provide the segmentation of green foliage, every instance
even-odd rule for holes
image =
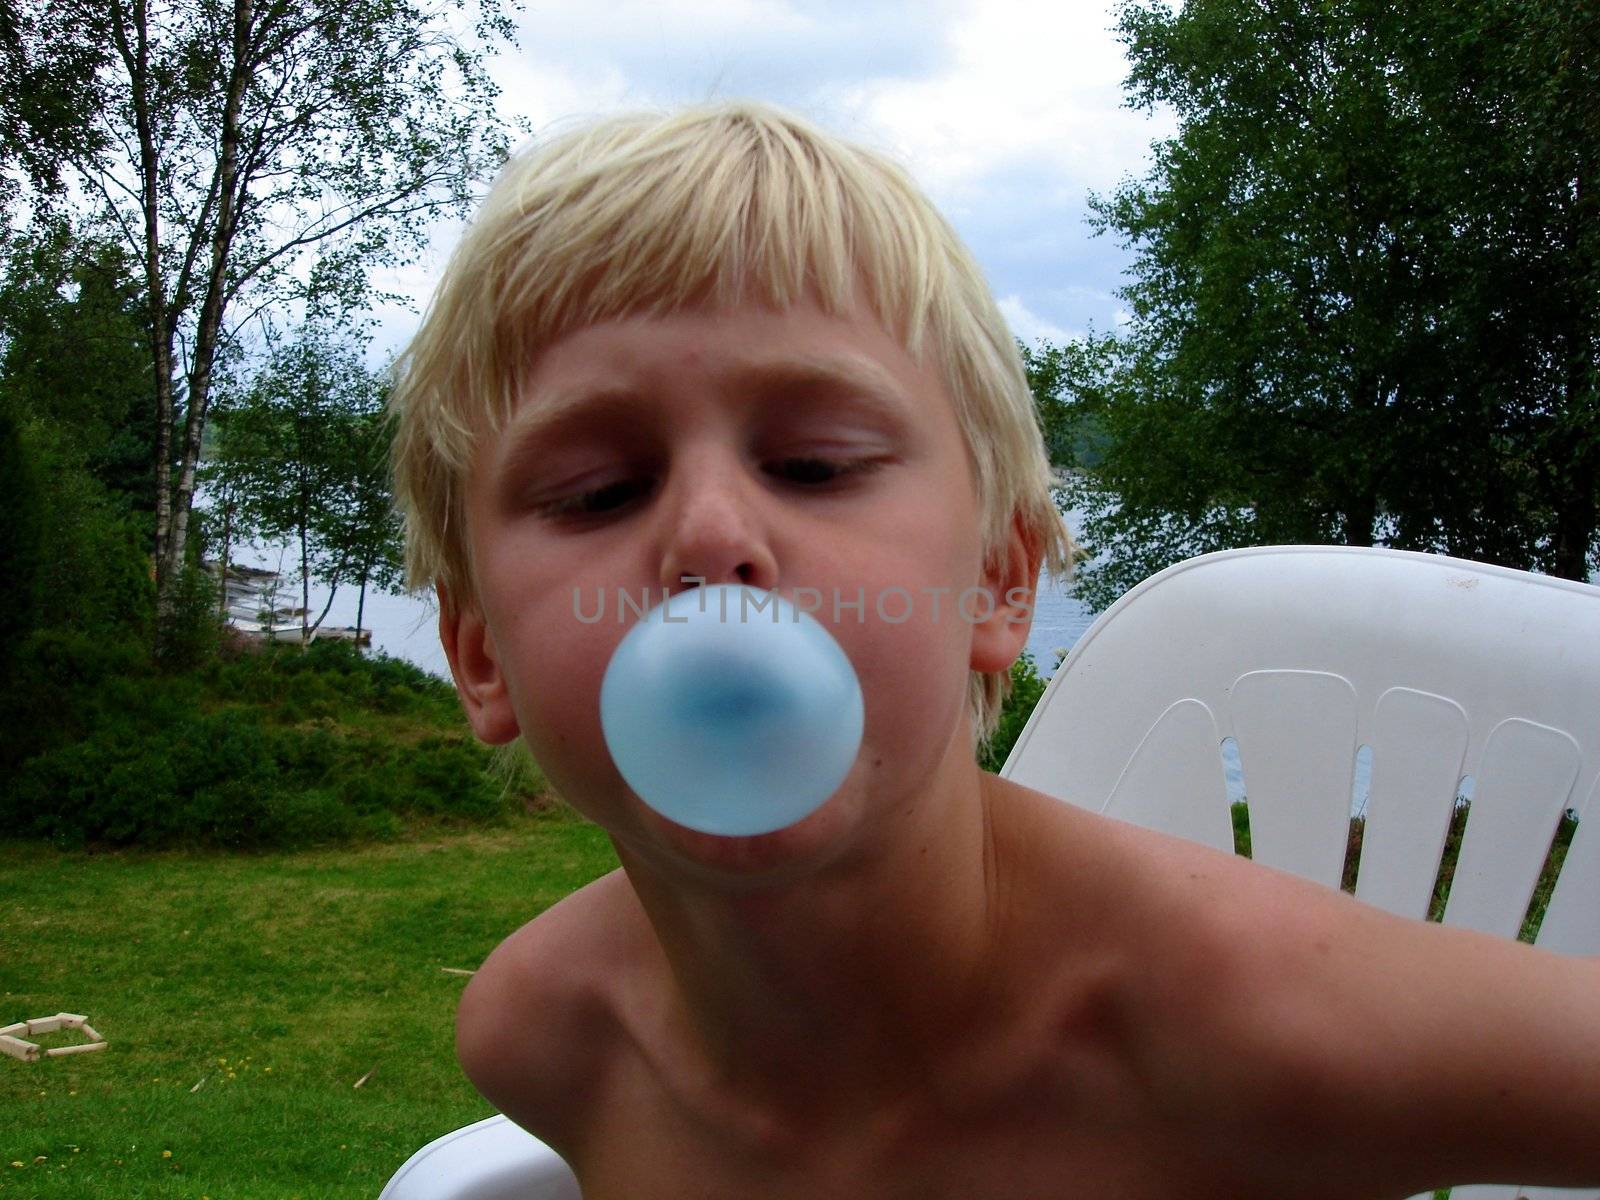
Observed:
[[[0,605],[0,683],[6,678],[15,647],[33,626],[37,593],[36,582],[41,564],[43,513],[41,490],[32,458],[28,455],[17,423],[4,406],[0,404],[0,511],[7,515],[0,523],[0,578],[9,581],[7,603]]]
[[[1046,687],[1046,681],[1039,676],[1031,655],[1025,650],[1013,664],[1010,671],[1010,688],[994,732],[980,748],[979,765],[985,771],[998,772],[1024,728]]]
[[[1085,513],[1085,538],[1095,555],[1080,591],[1096,608],[1177,557],[1229,546],[1271,542],[1343,542],[1432,550],[1581,577],[1600,563],[1600,242],[1592,164],[1600,147],[1600,101],[1580,64],[1600,45],[1600,9],[1545,0],[1489,0],[1397,6],[1352,0],[1307,7],[1232,0],[1125,0],[1117,19],[1130,59],[1129,102],[1175,113],[1178,133],[1155,146],[1150,174],[1093,201],[1097,224],[1135,251],[1128,331],[1115,339],[1090,339],[1053,398],[1101,438],[1102,460],[1068,480],[1064,501]]]
[[[145,646],[134,642],[104,639],[59,629],[37,629],[19,649],[7,687],[0,691],[0,723],[8,733],[0,742],[0,820],[11,816],[27,827],[34,819],[18,790],[21,771],[31,760],[84,743],[104,731],[114,738],[129,721],[151,722],[193,710],[198,697],[183,694],[177,681],[164,682],[154,675]],[[48,811],[56,806],[56,799],[46,796],[32,798]]]
[[[131,510],[126,498],[111,491],[61,444],[45,440],[37,426],[31,427],[25,441],[43,483],[41,499],[48,518],[41,525],[41,559],[35,582],[38,609],[35,623],[40,627],[69,628],[107,638],[145,638],[150,632],[155,598],[148,551],[148,518]]]
[[[231,659],[212,658],[201,672],[156,670],[144,645],[106,643],[63,632],[37,633],[22,647],[12,685],[0,699],[0,715],[14,733],[0,752],[0,823],[13,834],[68,845],[292,846],[393,836],[415,820],[493,821],[507,813],[510,797],[491,767],[490,753],[470,738],[448,685],[407,664],[381,657],[369,660],[344,644],[280,647]]]
[[[173,598],[173,608],[166,632],[162,665],[169,673],[196,669],[214,657],[221,643],[222,631],[216,610],[216,585],[208,572],[193,562],[184,565]],[[154,596],[152,591],[149,597],[152,613]]]
[[[31,237],[9,241],[0,286],[0,421],[7,427],[0,437],[15,465],[0,471],[1,504],[16,522],[4,535],[14,540],[13,554],[32,546],[32,566],[18,562],[3,575],[12,585],[13,611],[6,616],[19,640],[28,627],[68,627],[110,638],[148,637],[153,608],[148,553],[152,491],[149,463],[147,372],[142,374],[136,297],[119,254],[100,243],[73,237],[60,228],[43,228]]]
[[[1093,406],[1085,402],[1109,371],[1116,345],[1112,339],[1091,333],[1086,337],[1059,347],[1046,341],[1033,346],[1018,342],[1051,463],[1060,470],[1079,471],[1101,465],[1103,436]]]
[[[58,461],[86,472],[130,512],[153,513],[155,434],[147,334],[142,323],[143,302],[133,266],[115,245],[74,233],[59,223],[45,223],[25,236],[12,237],[5,246],[4,276],[0,281],[0,398],[29,430],[35,442]]]
[[[159,492],[154,532],[161,647],[174,612],[187,550],[189,513],[214,380],[246,339],[245,327],[289,310],[345,319],[384,298],[370,271],[411,261],[425,247],[432,218],[445,211],[465,216],[478,182],[497,170],[509,143],[486,64],[497,43],[513,40],[515,26],[499,0],[296,0],[254,5],[208,0],[126,5],[76,0],[15,0],[4,7],[0,60],[12,85],[0,90],[0,158],[25,170],[0,172],[0,187],[22,192],[28,209],[121,234],[128,261],[145,264],[140,313],[155,427],[147,474]]]
[[[328,606],[341,583],[352,580],[361,590],[361,605],[369,585],[393,591],[402,581],[403,532],[390,490],[384,381],[365,365],[358,345],[341,339],[315,324],[307,324],[294,340],[277,348],[246,391],[224,403],[215,416],[216,445],[203,475],[218,496],[210,524],[228,529],[227,538],[255,536],[292,542],[299,552],[302,609],[307,607],[311,579],[320,579],[329,589]],[[322,617],[303,616],[302,635],[308,637]]]
[[[1230,808],[1230,818],[1236,854],[1249,859],[1252,855],[1251,831],[1247,803],[1240,801],[1232,804]]]
[[[301,720],[328,717],[353,710],[390,715],[412,716],[446,726],[457,720],[457,702],[452,686],[406,661],[382,655],[367,656],[346,641],[317,641],[304,650],[283,643],[210,663],[202,676],[207,693],[222,703],[253,703],[272,708],[283,707],[291,719]]]

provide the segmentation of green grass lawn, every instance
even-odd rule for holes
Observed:
[[[512,818],[497,828],[416,833],[388,843],[297,852],[68,852],[39,843],[0,842],[0,1025],[64,1011],[82,1013],[110,1043],[106,1051],[27,1063],[0,1055],[0,1200],[179,1198],[186,1200],[371,1200],[409,1154],[434,1137],[492,1112],[458,1071],[452,1047],[453,1014],[468,971],[517,926],[617,863],[600,830],[558,808]],[[46,1047],[82,1040],[63,1032],[34,1039]]]
[[[449,971],[474,968],[505,935],[555,901],[616,864],[601,831],[559,811],[518,818],[502,829],[417,835],[388,844],[290,853],[76,853],[17,842],[0,846],[0,1025],[64,1011],[84,1014],[110,1044],[105,1051],[27,1063],[0,1055],[0,1200],[64,1197],[310,1200],[373,1197],[407,1155],[433,1137],[492,1112],[461,1075],[452,1054],[453,1013],[466,977]],[[65,1032],[34,1039],[46,1047],[82,1040]]]

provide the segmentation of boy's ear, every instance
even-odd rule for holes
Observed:
[[[518,737],[519,729],[493,641],[482,614],[475,602],[455,603],[444,585],[439,583],[437,590],[439,605],[439,633],[457,691],[470,724],[479,740],[492,745],[506,744]]]
[[[1020,514],[1014,514],[1006,544],[995,552],[985,569],[984,585],[994,597],[993,611],[988,618],[974,625],[970,666],[972,670],[987,673],[1008,671],[1025,646],[1031,628],[1035,595],[1042,562],[1042,542],[1025,531]]]

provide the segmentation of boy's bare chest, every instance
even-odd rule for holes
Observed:
[[[1212,1157],[1197,1155],[1192,1143],[1179,1144],[1155,1129],[1115,1131],[1062,1128],[1042,1113],[1007,1128],[962,1129],[934,1128],[908,1135],[894,1147],[867,1147],[848,1137],[812,1139],[781,1154],[714,1135],[690,1134],[666,1121],[617,1134],[582,1173],[585,1200],[680,1200],[684,1197],[729,1200],[835,1197],[841,1200],[1023,1200],[1067,1200],[1098,1195],[1126,1200],[1217,1197],[1238,1200],[1256,1194],[1237,1173],[1224,1150]]]
[[[642,1085],[614,1099],[594,1126],[580,1170],[586,1200],[649,1200],[653,1197],[744,1200],[755,1195],[773,1200],[824,1195],[845,1200],[962,1200],[1112,1196],[1125,1199],[1217,1196],[1240,1200],[1252,1192],[1222,1156],[1209,1152],[1194,1132],[1165,1129],[1146,1109],[1132,1080],[1120,1080],[1098,1063],[1092,1087],[1079,1088],[1047,1071],[1012,1088],[957,1107],[912,1101],[893,1113],[861,1112],[851,1119],[804,1126],[759,1118],[724,1096],[719,1103],[686,1105],[667,1090]]]

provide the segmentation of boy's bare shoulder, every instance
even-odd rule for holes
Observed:
[[[567,897],[513,933],[487,957],[464,992],[457,1014],[456,1043],[460,1064],[479,1091],[500,1110],[559,1149],[577,1133],[582,1114],[589,1110],[625,1037],[620,1017],[622,993],[643,947],[637,936],[633,892],[619,869]]]
[[[1389,989],[1406,986],[1400,974],[1433,931],[1378,911],[1337,891],[1208,847],[1043,799],[1036,826],[1020,839],[1043,886],[1057,890],[1053,911],[1079,914],[1062,955],[1067,959],[1090,937],[1105,961],[1116,962],[1118,998],[1141,1041],[1134,1049],[1163,1080],[1168,1095],[1211,1090],[1258,1107],[1262,1114],[1284,1111],[1281,1091],[1303,1091],[1305,1072],[1341,1055],[1355,1054],[1365,1033],[1354,1022],[1377,1011]]]
[[[1505,939],[1393,916],[1336,890],[1178,839],[1060,806],[1036,816],[1053,832],[1033,834],[1027,844],[1047,854],[1052,843],[1075,877],[1058,906],[1089,904],[1101,937],[1125,966],[1119,977],[1124,1027],[1139,1031],[1127,1047],[1142,1075],[1171,1108],[1228,1128],[1214,1131],[1250,1153],[1259,1170],[1299,1195],[1371,1193],[1517,1175],[1524,1183],[1592,1182],[1600,1168],[1600,1141],[1587,1117],[1600,1102],[1600,1024],[1592,1016],[1600,985],[1600,960],[1566,959]]]
[[[1338,927],[1347,898],[1279,873],[1265,871],[1232,854],[1108,818],[1005,782],[997,791],[1012,827],[997,855],[1006,891],[1024,898],[1033,928],[1026,941],[1039,954],[1060,960],[1064,995],[1084,984],[1073,976],[1081,963],[1095,964],[1095,976],[1136,1040],[1123,1048],[1146,1062],[1158,1075],[1199,1076],[1222,1086],[1240,1047],[1227,1044],[1249,1026],[1239,1016],[1274,980],[1282,960],[1313,926]]]

